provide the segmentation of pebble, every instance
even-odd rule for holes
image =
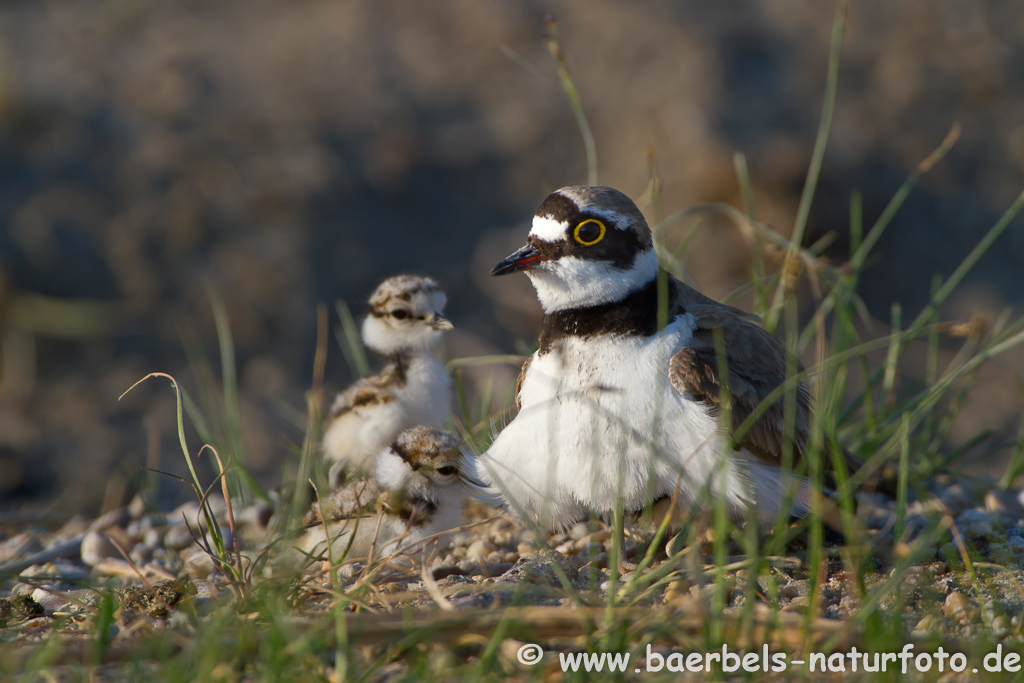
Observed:
[[[129,522],[130,518],[129,514],[126,508],[119,508],[110,511],[99,516],[88,525],[88,531],[104,531],[114,526],[123,527]]]
[[[143,535],[142,543],[148,550],[154,550],[160,546],[163,536],[160,530],[155,528],[149,528]]]
[[[1011,621],[1005,615],[999,615],[994,618],[991,625],[993,633],[996,637],[1004,637],[1010,634],[1011,630]]]
[[[199,547],[193,547],[182,551],[181,556],[185,566],[186,571],[195,578],[204,579],[208,578],[215,572],[216,568],[215,562],[211,556]]]
[[[43,607],[48,615],[52,616],[53,612],[57,611],[68,602],[68,597],[64,594],[53,591],[38,588],[32,592],[30,597]]]
[[[690,593],[692,586],[690,581],[683,579],[671,582],[666,589],[664,596],[664,602],[668,604],[680,601],[689,601],[692,599]]]
[[[145,545],[140,544],[131,549],[129,556],[136,565],[142,566],[149,562],[152,558],[153,549]]]
[[[153,507],[155,498],[151,491],[139,491],[132,499],[127,506],[127,510],[131,518],[136,520],[140,518]]]
[[[575,585],[579,588],[586,589],[603,582],[608,578],[604,574],[600,568],[592,566],[584,566],[578,571]]]
[[[953,591],[947,597],[944,603],[943,610],[946,616],[952,619],[962,620],[970,617],[971,607],[971,600],[958,591]]]
[[[33,554],[43,549],[43,547],[34,533],[24,532],[14,536],[0,543],[0,564],[2,564],[15,559]]]
[[[810,598],[806,596],[799,596],[791,599],[789,603],[781,608],[781,612],[791,612],[802,611],[802,609],[808,606],[810,602]]]
[[[964,512],[956,518],[957,525],[964,525],[978,523],[986,523],[991,524],[995,522],[996,520],[994,516],[984,511],[972,509]]]
[[[1010,549],[1017,553],[1024,553],[1024,538],[1018,535],[1014,535],[1008,537],[1007,545],[1011,548]]]
[[[472,543],[466,551],[466,558],[484,558],[497,550],[497,546],[485,539],[481,539]]]
[[[1005,490],[993,489],[986,492],[984,500],[986,508],[990,511],[995,512],[1006,513],[1019,519],[1024,517],[1024,491],[1020,490]]]
[[[786,597],[792,598],[805,597],[810,594],[810,584],[809,580],[804,579],[800,580],[792,580],[781,588],[781,594]]]
[[[194,544],[194,539],[190,531],[184,523],[172,524],[167,530],[164,536],[164,545],[168,548],[175,550],[181,550]]]
[[[178,524],[186,521],[191,527],[196,528],[202,516],[200,506],[197,501],[189,501],[177,507],[172,512],[168,514],[168,522],[172,524]]]
[[[93,530],[86,533],[82,541],[80,553],[82,561],[87,565],[91,567],[97,565],[103,560],[109,558],[120,557],[120,554],[116,547],[107,534],[102,532]]]
[[[573,540],[581,540],[590,533],[589,523],[585,522],[579,522],[572,527],[569,531],[569,538]]]

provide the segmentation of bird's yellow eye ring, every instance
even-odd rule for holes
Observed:
[[[601,241],[604,237],[606,233],[606,226],[600,220],[594,219],[588,219],[579,223],[574,230],[574,239],[580,244],[586,246],[591,246]]]

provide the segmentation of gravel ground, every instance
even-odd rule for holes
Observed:
[[[153,512],[139,495],[130,505],[90,520],[78,516],[57,530],[6,518],[0,533],[0,573],[20,575],[0,585],[0,643],[29,646],[56,632],[68,644],[88,640],[103,601],[101,588],[114,589],[113,646],[129,647],[142,634],[164,629],[191,632],[189,624],[229,611],[245,612],[229,583],[187,530],[185,519],[197,529],[198,504],[189,502],[170,512]],[[895,501],[880,493],[858,495],[858,515],[872,550],[861,579],[867,591],[890,582],[874,609],[880,617],[900,620],[906,638],[919,643],[971,643],[987,637],[1017,647],[1022,641],[1024,602],[1024,490],[998,490],[982,479],[968,482],[940,477],[928,483],[931,496],[908,504],[903,535],[894,540]],[[603,605],[609,588],[610,531],[599,523],[578,524],[564,533],[548,533],[543,539],[490,509],[471,502],[466,529],[429,558],[426,574],[394,567],[375,570],[370,577],[363,562],[343,563],[337,577],[346,593],[369,581],[375,586],[361,610],[384,613],[406,609],[425,614],[471,614],[504,606],[568,607],[578,599],[584,604]],[[860,589],[844,562],[846,548],[834,539],[829,543],[815,604],[810,605],[813,576],[809,575],[803,543],[798,536],[753,584],[739,554],[726,558],[724,614],[740,616],[748,599],[773,608],[778,614],[815,612],[827,626],[851,631],[847,642],[856,642],[854,619],[863,614]],[[709,541],[674,560],[655,563],[654,570],[677,569],[672,579],[641,595],[639,605],[707,614],[720,587],[710,579]],[[234,511],[242,554],[252,557],[273,538],[273,508],[259,502]],[[330,607],[330,577],[316,564],[296,580],[295,615],[314,615]],[[210,500],[231,542],[223,499]],[[626,540],[627,554],[635,551],[637,538]],[[948,527],[926,539],[944,518]]]

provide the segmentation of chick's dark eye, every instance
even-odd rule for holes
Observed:
[[[444,476],[448,476],[457,473],[457,468],[453,466],[442,466],[436,470],[437,473]]]
[[[404,309],[397,309],[391,312],[391,316],[397,319],[404,319],[409,316],[409,312]]]

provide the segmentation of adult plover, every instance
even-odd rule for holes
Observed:
[[[721,427],[721,370],[716,353],[716,336],[724,356],[733,427],[739,426],[768,395],[785,381],[787,353],[782,343],[758,325],[756,317],[718,302],[669,277],[661,302],[668,323],[659,330],[659,268],[650,229],[636,205],[622,193],[609,187],[569,186],[550,194],[537,209],[526,245],[493,267],[492,276],[525,271],[532,281],[545,314],[537,351],[525,361],[516,386],[518,413],[480,457],[471,460],[472,476],[519,517],[556,529],[594,515],[611,518],[619,499],[626,514],[637,514],[649,506],[664,510],[674,497],[677,512],[705,510],[722,497],[736,516],[752,508],[764,522],[775,517],[795,484],[795,513],[809,492],[805,479],[782,469],[784,442],[784,401],[773,402],[733,449]],[[793,436],[793,462],[804,456],[809,439],[810,396],[803,387],[796,388]]]
[[[322,445],[325,459],[329,465],[331,485],[338,485],[346,471],[372,470],[372,458],[393,442],[402,430],[418,425],[443,427],[449,415],[451,380],[435,353],[444,331],[453,329],[452,324],[442,316],[447,297],[434,280],[423,276],[401,275],[384,280],[370,298],[371,311],[362,327],[362,340],[369,349],[388,361],[378,374],[361,379],[337,396],[328,413]]]
[[[334,560],[388,556],[402,549],[419,550],[413,546],[429,537],[442,538],[461,524],[463,502],[468,492],[459,474],[459,438],[447,431],[425,426],[418,426],[402,432],[393,443],[377,456],[372,477],[366,476],[348,480],[324,501],[324,513],[329,523],[324,527],[319,504],[314,503],[304,522],[308,527],[296,546],[307,556],[328,559],[327,538],[331,539]]]

